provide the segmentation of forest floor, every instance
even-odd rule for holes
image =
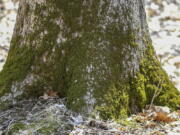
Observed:
[[[171,112],[169,108],[157,106],[153,106],[149,109],[144,110],[143,112],[132,116],[131,117],[122,119],[118,121],[103,121],[99,119],[98,114],[94,114],[93,117],[86,117],[71,111],[66,108],[66,104],[65,99],[51,98],[46,99],[28,100],[22,101],[16,104],[12,105],[5,111],[0,111],[0,135],[180,135],[180,110],[178,111]]]

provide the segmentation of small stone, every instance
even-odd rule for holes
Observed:
[[[1,64],[3,61],[4,63],[4,59],[0,59]]]
[[[96,121],[92,120],[88,123],[88,126],[93,127],[97,126],[96,125]]]
[[[155,112],[169,113],[170,113],[170,108],[165,106],[166,107],[162,106],[152,106],[150,109]]]

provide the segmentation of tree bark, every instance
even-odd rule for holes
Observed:
[[[1,108],[11,102],[15,102],[24,98],[38,97],[50,90],[57,91],[60,97],[66,97],[68,105],[71,109],[80,112],[89,113],[93,111],[98,111],[103,118],[119,118],[127,114],[140,111],[145,105],[151,103],[154,92],[161,89],[161,91],[154,101],[155,104],[162,105],[166,105],[175,109],[180,104],[179,93],[168,78],[157,59],[152,45],[147,26],[143,0],[53,0],[49,1],[43,0],[21,0],[19,7],[17,19],[7,60],[2,72],[0,74],[0,92]]]

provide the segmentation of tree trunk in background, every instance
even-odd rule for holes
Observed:
[[[169,80],[166,74],[162,69],[160,64],[157,60],[154,50],[152,46],[148,30],[144,8],[143,0],[53,0],[49,1],[43,0],[21,0],[18,12],[17,20],[12,39],[9,54],[3,70],[0,74],[0,92],[1,108],[5,107],[8,103],[15,102],[24,98],[39,97],[45,92],[50,90],[57,91],[60,97],[67,97],[68,106],[72,109],[79,112],[89,113],[95,110],[100,112],[100,115],[104,118],[119,118],[128,113],[133,113],[141,110],[145,105],[150,103],[155,91],[160,91],[160,94],[155,99],[155,104],[169,106],[175,109],[180,103],[179,93]]]

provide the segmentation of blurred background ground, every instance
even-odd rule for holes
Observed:
[[[11,1],[13,0],[0,0],[0,70],[2,70],[4,64],[7,57],[8,52],[10,45],[10,41],[12,36],[15,23],[17,11],[18,5],[18,3],[15,4],[15,3]]]
[[[178,89],[180,90],[180,0],[146,0],[146,5],[147,19],[154,47],[161,62],[164,68]]]
[[[180,0],[144,0],[146,1],[146,5],[147,19],[151,36],[153,43],[154,47],[161,62],[164,68],[178,89],[180,90]],[[9,0],[0,0],[0,70],[2,70],[4,64],[6,59],[9,48],[11,38],[16,18],[17,8],[18,8],[18,4],[17,0],[12,0],[15,1]]]

